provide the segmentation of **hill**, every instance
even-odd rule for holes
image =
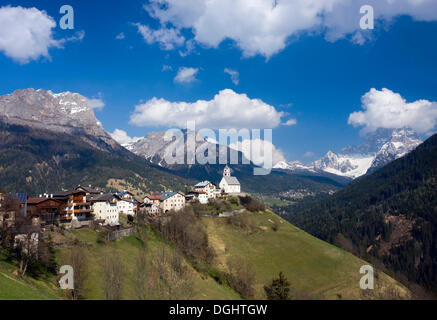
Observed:
[[[311,201],[289,206],[286,210],[288,220],[321,239],[339,245],[368,259],[374,258],[402,279],[418,283],[437,292],[437,240],[435,236],[437,228],[437,135],[433,135],[409,154],[391,163],[379,170],[355,181],[341,191],[330,197],[319,201]]]
[[[359,287],[360,267],[368,263],[339,248],[320,240],[297,228],[269,211],[254,213],[249,213],[245,218],[248,222],[245,227],[238,226],[227,218],[199,218],[207,233],[209,245],[214,249],[216,256],[209,270],[205,271],[192,264],[191,260],[184,256],[181,264],[188,266],[191,291],[179,297],[174,287],[175,296],[184,299],[240,299],[241,297],[224,279],[229,269],[228,262],[237,257],[249,265],[254,272],[254,299],[265,299],[263,286],[268,284],[282,270],[290,281],[292,289],[292,299],[380,299],[409,298],[410,294],[404,287],[382,272],[377,272],[375,283],[375,290],[369,290],[364,293]],[[99,234],[89,229],[71,231],[52,232],[52,237],[65,237],[80,245],[87,262],[88,275],[85,281],[84,299],[105,299],[105,259],[117,255],[122,265],[122,299],[137,299],[138,269],[138,258],[143,249],[141,238],[138,234],[126,237],[120,240],[104,244],[99,239]],[[152,266],[162,259],[162,250],[174,251],[174,244],[163,240],[160,234],[147,227],[147,252],[145,260],[147,277],[158,278]],[[69,256],[73,247],[57,249],[57,265],[70,264]],[[29,294],[11,292],[7,293],[0,289],[0,294],[7,298],[34,298]],[[148,298],[161,298],[155,288],[148,293]],[[45,286],[53,286],[56,280],[54,276]],[[57,298],[67,298],[64,294],[58,292]],[[277,225],[276,231],[271,226]]]

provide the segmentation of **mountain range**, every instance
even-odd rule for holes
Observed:
[[[360,145],[347,147],[337,154],[329,150],[324,157],[311,163],[306,165],[298,161],[288,162],[283,161],[276,164],[274,168],[298,172],[325,172],[354,179],[374,171],[384,166],[394,160],[402,157],[416,148],[422,141],[416,132],[408,128],[403,128],[399,129],[379,129],[374,132],[366,135],[364,142]]]
[[[165,148],[169,144],[163,140],[164,133],[153,133],[131,145],[121,146],[103,128],[101,124],[96,118],[87,98],[79,94],[70,92],[56,93],[40,89],[25,89],[0,97],[0,175],[1,187],[7,191],[23,191],[35,194],[63,188],[71,188],[78,184],[86,185],[91,184],[112,189],[131,189],[139,198],[144,194],[158,191],[173,190],[185,191],[196,181],[208,180],[218,185],[222,175],[224,164],[210,165],[167,165],[162,161]],[[243,191],[265,194],[276,194],[283,191],[306,188],[316,192],[325,193],[338,190],[344,186],[344,182],[326,177],[302,175],[289,172],[274,171],[267,176],[253,176],[254,164],[231,165],[234,174],[240,181],[243,186]],[[216,157],[220,150],[230,151],[227,146],[218,146]],[[243,154],[238,152],[239,163],[242,163]],[[20,162],[16,159],[27,159]]]

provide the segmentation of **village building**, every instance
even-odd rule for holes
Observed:
[[[222,191],[227,194],[237,194],[241,193],[241,187],[240,183],[236,177],[231,176],[231,172],[230,168],[226,165],[223,172],[223,176],[219,186]]]
[[[51,197],[52,198],[66,203],[66,209],[60,215],[60,223],[65,224],[68,226],[78,227],[90,225],[94,218],[93,213],[92,205],[86,195],[86,191],[76,190],[69,190],[67,191],[60,191],[52,194]]]
[[[27,201],[27,215],[30,215],[32,218],[37,219],[38,223],[43,226],[48,225],[59,224],[60,217],[65,210],[65,205],[62,201],[51,198],[45,197],[41,197],[39,198],[29,198]]]
[[[94,216],[96,221],[100,222],[104,225],[108,225],[113,226],[119,225],[119,214],[118,203],[120,199],[117,195],[113,194],[100,194],[92,197],[91,199]]]
[[[133,194],[127,191],[123,191],[115,194],[119,197],[118,203],[117,201],[118,212],[121,214],[129,215],[134,216],[136,213],[137,206],[137,202],[134,197]]]
[[[74,189],[77,191],[83,191],[87,194],[85,195],[88,196],[102,195],[104,194],[104,190],[100,188],[96,187],[93,187],[90,185],[87,187],[79,185],[79,186]]]
[[[160,194],[162,195],[162,199],[160,201],[160,207],[162,211],[163,212],[167,212],[171,210],[173,210],[177,211],[183,209],[185,206],[186,202],[184,194],[177,192],[167,192]]]
[[[208,181],[204,181],[197,183],[194,187],[194,191],[199,192],[204,192],[207,196],[208,199],[211,199],[216,198],[217,193],[217,189],[215,185]]]
[[[190,201],[197,200],[202,204],[206,204],[209,202],[209,198],[207,193],[204,191],[200,191],[194,190],[190,192],[185,196],[185,197],[187,201]]]

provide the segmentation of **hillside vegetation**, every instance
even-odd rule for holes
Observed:
[[[437,135],[433,135],[415,150],[406,156],[391,163],[370,175],[356,180],[344,189],[333,196],[320,201],[309,201],[289,206],[286,210],[288,220],[317,237],[336,244],[368,259],[373,259],[382,263],[401,280],[416,282],[427,288],[437,292],[437,216]]]
[[[291,283],[291,299],[387,299],[410,298],[409,291],[382,272],[377,272],[375,283],[375,290],[362,291],[359,287],[359,281],[362,276],[359,272],[361,266],[368,263],[341,249],[320,240],[295,227],[270,211],[246,212],[226,218],[215,215],[201,218],[194,222],[194,230],[200,226],[207,234],[206,245],[214,251],[213,259],[206,265],[201,257],[201,244],[183,249],[179,242],[164,240],[169,238],[150,226],[139,226],[139,233],[113,242],[102,241],[101,233],[88,229],[69,231],[55,230],[50,232],[53,239],[64,239],[69,246],[56,250],[57,265],[72,264],[72,252],[80,252],[86,265],[84,283],[80,291],[80,299],[108,299],[107,277],[108,266],[117,266],[120,284],[119,299],[238,299],[245,298],[266,299],[264,287],[282,271]],[[35,286],[16,286],[14,290],[4,290],[7,286],[0,286],[0,297],[7,299],[65,299],[71,296],[59,290],[34,290]],[[249,291],[241,291],[232,281],[230,268],[238,268],[245,265],[241,278],[248,283]],[[44,288],[54,288],[57,280],[55,276],[41,278]],[[0,271],[10,278],[13,270]],[[166,279],[164,283],[155,279]],[[30,281],[19,279],[22,283]],[[191,254],[198,252],[197,257]]]

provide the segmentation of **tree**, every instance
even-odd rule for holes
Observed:
[[[274,278],[269,286],[264,286],[264,289],[268,300],[288,300],[289,298],[290,288],[290,284],[289,282],[284,275],[282,271],[279,274],[279,278],[275,279]]]
[[[104,268],[105,278],[105,292],[107,300],[120,300],[122,293],[122,286],[123,278],[122,280],[123,272],[123,268],[121,260],[117,252],[115,251],[113,252],[109,251],[105,258]]]
[[[73,300],[77,300],[83,298],[85,291],[85,282],[88,276],[88,268],[86,256],[84,251],[85,249],[77,245],[76,245],[71,248],[67,260],[69,264],[74,270],[74,288],[71,292],[71,296]]]
[[[254,294],[255,294],[253,286],[254,286],[256,277],[255,272],[252,266],[246,261],[238,257],[232,257],[227,263],[228,268],[229,272],[227,278],[229,285],[245,299],[253,298]]]

